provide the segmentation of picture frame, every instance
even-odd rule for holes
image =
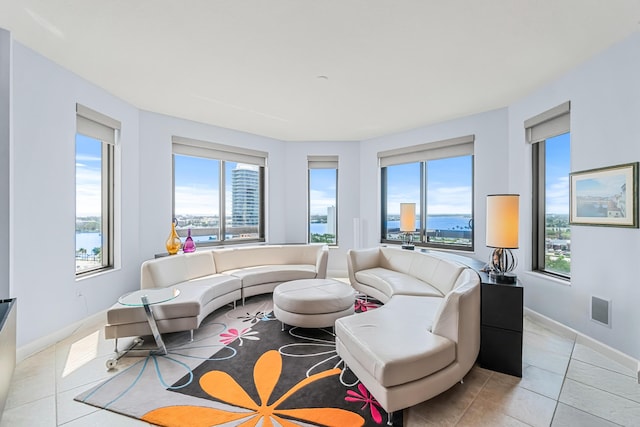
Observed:
[[[637,162],[570,173],[570,225],[582,225],[605,226],[638,228],[638,162]]]

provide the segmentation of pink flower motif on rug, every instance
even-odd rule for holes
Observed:
[[[361,408],[362,411],[368,406],[369,406],[372,418],[377,424],[382,424],[382,416],[379,409],[380,405],[377,401],[373,395],[371,395],[364,385],[361,383],[357,386],[359,393],[353,390],[347,390],[347,396],[345,397],[345,401],[352,402],[365,402]]]
[[[250,340],[260,340],[260,338],[256,336],[259,333],[256,331],[252,331],[251,328],[245,328],[239,331],[238,329],[232,328],[227,331],[227,332],[220,334],[221,339],[220,342],[226,345],[228,345],[234,341],[239,339],[239,346],[243,346],[243,339]]]
[[[358,312],[366,312],[366,311],[378,308],[380,305],[371,301],[359,298],[358,297],[355,301],[355,311]]]

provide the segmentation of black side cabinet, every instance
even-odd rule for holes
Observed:
[[[481,288],[481,344],[479,358],[480,367],[520,377],[522,376],[523,311],[523,287],[519,284],[498,284],[490,280],[486,274],[480,273],[482,279]]]

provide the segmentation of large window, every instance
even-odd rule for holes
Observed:
[[[391,243],[399,243],[406,239],[406,235],[400,228],[400,203],[414,203],[416,207],[415,230],[410,233],[414,244],[418,246],[467,250],[473,250],[474,239],[473,224],[473,136],[459,138],[379,153],[381,172],[381,230],[382,242]]]
[[[338,172],[338,160],[337,156],[308,156],[308,211],[309,215],[308,220],[308,241],[311,243],[326,243],[332,245],[337,245],[338,241],[337,216],[337,194]]]
[[[173,215],[178,221],[177,230],[180,237],[184,239],[189,231],[197,246],[217,245],[230,242],[247,241],[264,241],[264,170],[266,163],[266,153],[262,152],[183,138],[173,137],[173,165],[174,175],[173,198],[174,204]]]
[[[570,104],[567,102],[525,122],[528,142],[532,144],[533,173],[533,203],[532,228],[533,232],[532,269],[564,278],[570,278],[571,254],[571,229],[569,223],[569,184],[570,162]]]
[[[116,141],[120,126],[119,122],[81,105],[77,105],[77,128],[75,141],[76,189],[75,263],[76,275],[81,276],[114,267],[114,221],[115,159]]]

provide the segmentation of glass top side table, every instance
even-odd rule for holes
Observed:
[[[164,342],[157,326],[156,320],[151,306],[157,304],[173,300],[180,295],[180,290],[176,288],[153,288],[151,289],[143,289],[134,291],[121,296],[118,300],[118,304],[131,307],[143,307],[145,312],[146,317],[157,347],[156,349],[145,351],[145,355],[166,355],[167,351]],[[115,368],[119,359],[132,351],[134,347],[142,343],[143,339],[139,338],[134,341],[133,345],[126,350],[121,354],[117,354],[116,358],[107,360],[106,365],[109,370]]]

